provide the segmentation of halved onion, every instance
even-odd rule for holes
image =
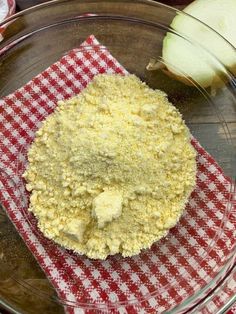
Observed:
[[[177,33],[181,34],[194,41],[216,57],[222,64],[228,68],[234,73],[236,73],[236,52],[234,48],[228,44],[227,40],[236,48],[236,0],[196,0],[185,8],[184,11],[208,25],[217,32],[224,37],[227,41],[224,40],[213,31],[209,29],[202,24],[183,13],[179,13],[172,22],[171,26]],[[220,85],[220,72],[224,72],[224,67],[221,67],[219,63],[213,61],[209,54],[174,33],[168,32],[164,40],[163,45],[162,56],[168,72],[176,78],[188,84],[189,82],[186,77],[191,78],[203,87],[214,86]]]

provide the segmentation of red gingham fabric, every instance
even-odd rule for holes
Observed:
[[[235,303],[233,307],[232,305],[232,307],[228,312],[227,314],[236,314],[236,305]]]
[[[99,310],[111,313],[162,313],[179,304],[212,281],[226,262],[235,245],[236,209],[233,205],[232,185],[215,161],[200,145],[195,138],[192,143],[198,153],[197,159],[198,167],[196,187],[189,200],[185,213],[176,227],[171,229],[167,237],[156,243],[151,248],[132,258],[123,258],[119,255],[110,257],[105,261],[91,260],[63,248],[45,238],[38,229],[36,219],[27,211],[28,203],[28,194],[25,190],[25,184],[21,177],[26,165],[28,147],[33,140],[35,131],[48,114],[52,113],[58,100],[66,99],[80,92],[97,73],[116,73],[127,74],[126,70],[121,66],[105,47],[101,46],[94,36],[90,36],[80,47],[71,51],[24,86],[0,101],[0,199],[14,225],[56,289],[60,300],[67,305],[66,309],[70,313],[85,313],[84,305],[86,304],[86,313],[99,313]],[[216,305],[219,309],[224,303],[223,299]],[[235,280],[231,288],[236,290]],[[235,260],[231,258],[231,266]]]

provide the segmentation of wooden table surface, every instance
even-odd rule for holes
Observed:
[[[41,0],[16,0],[17,8],[17,10],[23,10],[31,6],[43,3],[49,1]],[[187,4],[191,2],[191,0],[161,0],[158,2],[161,2],[170,5],[182,5]]]
[[[43,300],[39,298],[38,309],[35,305],[35,296],[19,285],[16,285],[14,280],[12,280],[9,271],[9,269],[14,270],[15,265],[14,264],[15,260],[20,261],[18,259],[27,260],[27,269],[25,262],[18,266],[17,272],[19,275],[23,273],[27,279],[28,284],[48,292],[53,297],[56,293],[49,283],[40,267],[36,265],[34,258],[23,244],[19,248],[19,244],[22,240],[15,230],[11,223],[9,223],[8,219],[0,210],[0,230],[4,233],[5,239],[3,246],[0,247],[3,252],[8,251],[8,259],[5,261],[12,263],[12,265],[5,273],[0,271],[0,276],[6,276],[0,279],[0,292],[1,298],[6,300],[6,303],[14,304],[16,309],[18,308],[20,312],[30,314],[57,313],[57,314],[64,313],[63,308],[55,303],[50,302],[46,299]],[[220,143],[224,140],[224,130],[217,125],[212,127],[213,120],[204,126],[205,130],[202,134],[201,144],[204,144],[204,140],[216,134],[219,138],[219,149],[221,149]],[[232,137],[233,143],[236,148],[236,115],[232,116],[232,111],[229,111],[228,116],[228,127]],[[25,9],[33,5],[45,2],[47,2],[42,0],[17,0],[17,11]],[[167,0],[161,2],[181,8],[191,1],[187,0]],[[227,152],[222,160],[222,165],[227,164],[228,160]],[[0,309],[0,313],[8,313],[6,310]],[[9,251],[9,247],[14,248]],[[2,257],[0,253],[0,263]]]

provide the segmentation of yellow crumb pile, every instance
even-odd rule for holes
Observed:
[[[28,154],[29,165],[24,175],[27,182],[27,188],[31,193],[29,210],[33,212],[38,220],[38,226],[45,236],[68,248],[92,258],[104,259],[109,255],[120,253],[124,256],[131,256],[139,253],[142,248],[147,248],[167,234],[168,230],[177,223],[185,207],[186,202],[195,184],[196,169],[195,152],[191,145],[189,132],[176,108],[168,102],[166,95],[160,91],[151,89],[134,75],[124,76],[103,74],[97,76],[79,95],[67,101],[60,101],[54,113],[49,116],[38,131]]]

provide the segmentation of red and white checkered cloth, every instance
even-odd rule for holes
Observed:
[[[231,308],[227,314],[236,314],[236,304],[234,304],[232,308]]]
[[[69,313],[84,313],[86,308],[86,313],[98,313],[98,309],[112,313],[162,313],[181,303],[212,280],[220,270],[226,262],[235,245],[236,215],[236,208],[232,206],[231,184],[215,161],[200,145],[194,138],[192,142],[198,153],[197,160],[198,164],[197,185],[191,196],[184,215],[178,225],[172,229],[167,237],[156,243],[151,248],[132,258],[123,258],[118,255],[110,257],[105,261],[93,260],[78,255],[57,245],[43,236],[37,228],[36,219],[27,211],[28,203],[28,195],[25,189],[25,184],[21,177],[26,165],[27,150],[34,137],[35,130],[40,126],[42,120],[55,110],[56,102],[61,99],[66,99],[80,92],[97,73],[119,73],[126,74],[127,72],[115,59],[106,48],[100,45],[94,36],[90,36],[78,49],[74,49],[23,87],[0,101],[0,199],[14,225],[56,289],[60,300],[66,304]],[[232,285],[230,292],[236,293],[236,285]],[[222,299],[222,304],[217,304],[218,309],[224,302]]]

